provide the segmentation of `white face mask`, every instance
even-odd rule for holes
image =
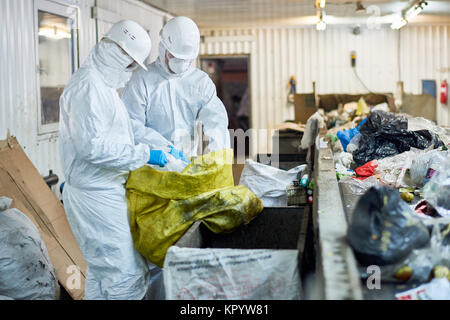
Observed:
[[[168,63],[168,64],[170,68],[174,73],[179,74],[183,73],[187,71],[191,65],[192,61],[190,60],[186,60],[180,59],[173,57],[174,58],[169,58]]]
[[[160,42],[159,49],[159,59],[160,63],[169,74],[174,75],[174,73],[179,76],[188,70],[192,63],[192,60],[185,60],[174,58],[176,57],[169,58],[169,53],[166,49],[164,45]],[[168,62],[168,66],[165,62],[167,56]],[[169,71],[173,71],[173,73],[171,72]]]

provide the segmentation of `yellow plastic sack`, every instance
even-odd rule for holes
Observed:
[[[158,266],[162,267],[167,250],[185,233],[194,222],[200,220],[214,233],[230,232],[242,224],[247,224],[263,210],[263,204],[257,196],[244,186],[234,186],[232,167],[233,151],[229,149],[224,149],[213,153],[201,156],[194,160],[184,169],[182,173],[159,171],[147,166],[131,172],[126,185],[131,224],[131,231],[136,249],[146,258]]]
[[[371,113],[370,112],[370,109],[365,100],[363,97],[361,97],[358,102],[357,108],[354,115],[359,116]]]

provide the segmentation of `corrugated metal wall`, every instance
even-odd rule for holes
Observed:
[[[5,140],[8,129],[12,135],[16,136],[28,156],[42,175],[47,175],[50,169],[59,176],[62,182],[63,176],[59,156],[58,135],[38,135],[38,86],[36,78],[35,17],[34,17],[37,1],[33,0],[0,0],[0,139]],[[152,40],[156,41],[163,22],[163,14],[137,1],[125,0],[116,0],[112,1],[102,0],[97,2],[100,8],[112,10],[120,14],[120,17],[134,20],[141,23],[152,32]],[[81,64],[86,58],[97,39],[95,20],[91,18],[91,8],[95,5],[95,0],[51,0],[58,3],[74,5],[79,8],[79,52]]]
[[[450,67],[450,25],[432,25],[424,26],[416,25],[412,25],[405,28],[400,29],[400,56],[401,78],[404,82],[404,90],[409,93],[418,94],[422,94],[422,86],[421,79],[427,79],[436,80],[437,86],[437,122],[441,125],[450,125],[450,117],[449,104],[445,105],[440,103],[440,84],[445,78],[449,83]]]
[[[62,171],[59,158],[57,135],[38,135],[38,92],[35,39],[36,41],[35,19],[36,1],[30,0],[1,0],[0,5],[0,128],[0,139],[5,139],[8,131],[17,138],[28,156],[42,175],[47,175],[50,168],[62,178]],[[90,22],[90,13],[89,6],[92,1],[83,1],[81,5],[76,1],[60,1],[60,3],[79,5],[80,37],[79,49],[81,60],[86,56],[93,38],[95,42],[95,31]]]
[[[328,26],[326,32],[319,32],[310,27],[286,28],[277,27],[267,28],[212,30],[202,30],[205,40],[201,47],[201,55],[250,54],[251,66],[252,127],[256,129],[269,129],[281,122],[294,118],[294,107],[287,102],[289,76],[295,75],[297,80],[297,92],[312,92],[312,82],[316,81],[316,89],[319,94],[334,93],[363,93],[367,92],[350,67],[350,52],[354,49],[357,53],[357,73],[371,92],[395,92],[396,82],[400,79],[405,81],[405,92],[420,93],[421,84],[420,79],[429,78],[440,80],[437,76],[437,68],[444,68],[447,72],[439,74],[448,79],[449,56],[448,45],[449,25],[445,26],[408,26],[401,31],[401,61],[399,65],[399,33],[386,26],[378,30],[362,28],[360,35],[353,35],[351,26]],[[260,152],[270,151],[270,136],[267,144],[263,141],[255,142],[253,147]],[[439,123],[449,125],[448,109],[440,108],[438,114],[447,115],[439,119]],[[433,55],[432,60],[421,64],[419,58],[426,59]]]

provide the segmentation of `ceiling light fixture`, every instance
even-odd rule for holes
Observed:
[[[399,29],[406,25],[408,23],[407,20],[406,21],[403,17],[399,19],[400,20],[395,21],[391,24],[391,28],[394,29]]]
[[[414,5],[406,11],[405,15],[405,19],[409,20],[409,19],[413,18],[423,11],[425,5],[426,7],[427,3],[426,1],[419,1],[419,3]]]
[[[316,29],[319,31],[324,31],[326,29],[326,25],[325,18],[326,15],[324,11],[321,11],[320,14],[319,20],[316,25]]]
[[[325,8],[326,4],[326,0],[316,0],[315,3],[315,7],[318,8]]]
[[[395,21],[391,24],[391,28],[394,29],[399,29],[406,25],[410,20],[411,19],[418,15],[419,13],[423,11],[424,7],[428,4],[425,0],[421,0],[416,3],[413,4],[404,14],[405,15],[401,15],[399,20]]]

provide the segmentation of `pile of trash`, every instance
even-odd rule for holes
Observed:
[[[334,127],[328,130],[328,136],[332,146],[337,177],[341,188],[350,222],[347,237],[350,244],[361,267],[360,271],[363,278],[368,277],[365,271],[368,265],[376,265],[381,268],[381,282],[421,286],[410,291],[398,293],[396,299],[450,299],[450,150],[450,135],[447,129],[438,126],[430,120],[378,110],[372,108],[370,112],[351,118],[339,127]]]
[[[406,202],[401,200],[399,193],[395,189],[385,186],[376,186],[370,188],[359,200],[355,208],[352,220],[348,229],[347,238],[361,267],[360,271],[361,277],[366,280],[369,276],[366,271],[368,266],[379,266],[381,273],[381,282],[397,284],[420,285],[421,291],[410,290],[396,294],[396,299],[423,299],[450,300],[450,217],[440,217],[431,220],[420,218]]]

